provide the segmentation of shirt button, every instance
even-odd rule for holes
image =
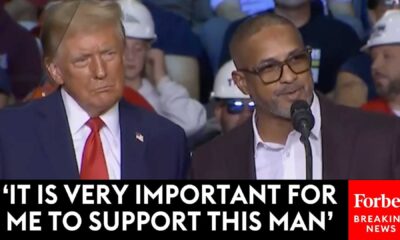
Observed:
[[[288,159],[290,156],[290,152],[286,152],[286,154],[285,154]]]

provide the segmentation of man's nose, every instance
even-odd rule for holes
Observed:
[[[294,72],[292,70],[289,66],[288,64],[284,64],[281,69],[282,73],[280,81],[283,82],[289,83],[292,82],[297,79],[297,74]]]
[[[103,79],[105,78],[107,74],[106,69],[106,65],[104,61],[100,55],[96,55],[95,57],[94,55],[93,67],[93,71],[95,75],[96,79]]]

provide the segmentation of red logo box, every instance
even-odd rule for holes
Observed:
[[[353,180],[349,182],[349,192],[348,196],[349,210],[349,240],[400,240],[400,180],[389,181],[387,180]]]

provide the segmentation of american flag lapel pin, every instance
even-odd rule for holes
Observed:
[[[141,133],[137,132],[136,133],[136,139],[141,142],[144,142],[144,137]]]

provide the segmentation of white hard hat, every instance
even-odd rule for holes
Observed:
[[[153,19],[148,9],[141,3],[136,0],[118,0],[119,5],[120,4],[123,15],[122,22],[125,29],[125,33],[127,37],[152,40],[156,38],[154,23]]]
[[[231,76],[232,71],[236,70],[236,68],[232,60],[223,65],[219,70],[216,75],[214,82],[213,92],[211,93],[211,97],[214,98],[237,98],[250,99],[249,95],[244,95],[236,85]]]
[[[374,26],[370,37],[366,45],[362,47],[362,51],[368,50],[372,47],[382,45],[392,44],[399,43],[400,45],[400,10],[388,10],[383,16]]]

